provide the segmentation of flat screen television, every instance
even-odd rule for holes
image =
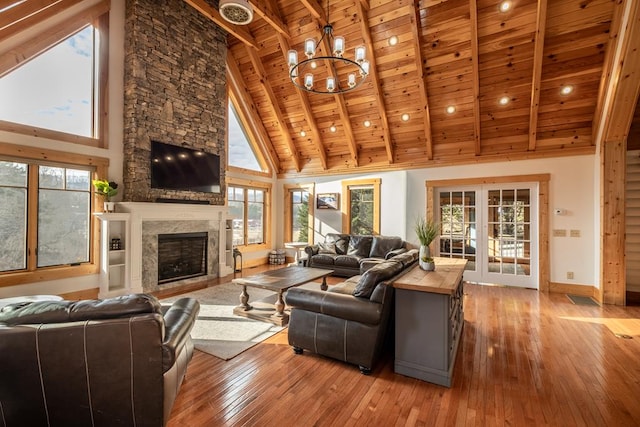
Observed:
[[[210,193],[220,193],[220,159],[218,155],[201,151],[163,143],[156,141],[152,141],[151,148],[151,187],[158,189],[183,190]]]

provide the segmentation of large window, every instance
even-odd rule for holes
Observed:
[[[0,68],[0,93],[4,102],[0,102],[0,129],[93,146],[106,146],[103,130],[107,115],[105,115],[107,74],[107,45],[108,13],[103,15],[103,7],[95,7],[60,24],[59,34],[72,34],[62,40],[54,40],[47,34],[38,34],[15,51],[15,56],[25,60],[16,66],[4,60],[5,68]],[[102,15],[94,19],[93,13]]]
[[[228,104],[228,153],[227,157],[229,166],[259,172],[264,172],[267,168],[263,166],[262,162],[258,159],[262,156],[258,156],[258,151],[250,138],[248,133],[238,113],[230,98]]]
[[[269,194],[268,187],[255,186],[250,184],[246,185],[240,185],[229,182],[227,189],[227,198],[230,215],[233,219],[233,246],[254,246],[267,244],[268,240],[268,231],[269,223],[268,218]]]
[[[304,242],[313,243],[313,230],[312,226],[313,220],[313,203],[310,203],[314,196],[314,185],[305,186],[285,185],[285,242]]]
[[[0,239],[4,243],[0,247],[0,272],[25,271],[33,267],[37,268],[66,265],[77,265],[90,262],[91,230],[91,170],[75,167],[56,166],[11,160],[6,161],[0,160]]]
[[[346,224],[343,223],[343,232],[353,234],[363,235],[380,233],[380,179],[369,180],[347,181],[343,182],[343,194],[346,200],[343,203],[343,208],[344,216],[347,220]]]

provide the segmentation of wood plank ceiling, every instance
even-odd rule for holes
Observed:
[[[289,80],[285,54],[289,48],[297,49],[301,57],[305,38],[319,38],[327,18],[327,1],[251,0],[256,15],[249,25],[237,26],[223,22],[219,16],[213,18],[230,32],[228,62],[232,62],[250,102],[254,119],[262,122],[276,157],[274,161],[279,176],[307,175],[421,167],[497,160],[594,153],[592,124],[598,103],[603,101],[599,91],[615,4],[613,0],[514,0],[504,13],[498,0],[330,0],[328,17],[336,35],[344,35],[348,47],[345,56],[353,56],[353,47],[365,44],[372,71],[363,85],[349,93],[328,95],[314,94],[297,89]],[[208,3],[198,0],[185,0],[202,11]],[[399,38],[396,46],[388,43],[391,36]],[[574,90],[569,95],[561,92],[568,85]]]
[[[232,95],[242,109],[241,116],[255,123],[247,124],[281,177],[424,167],[451,164],[594,153],[593,120],[605,97],[601,85],[616,0],[511,0],[509,11],[501,12],[501,0],[331,0],[267,0],[249,0],[254,9],[254,20],[244,27],[227,23],[208,0],[183,0],[229,31],[227,67]],[[292,47],[301,56],[305,38],[318,37],[327,21],[334,25],[334,34],[346,37],[346,57],[353,57],[353,48],[365,44],[372,69],[364,84],[349,93],[328,95],[312,94],[296,88],[289,80],[285,53]],[[0,37],[8,36],[37,15],[49,15],[75,4],[78,0],[44,2],[26,1],[1,15]],[[568,84],[573,90],[569,95],[560,92]],[[399,40],[395,46],[388,42],[393,35]],[[0,6],[16,2],[0,0]]]

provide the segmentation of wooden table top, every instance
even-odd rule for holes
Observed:
[[[421,269],[417,263],[411,270],[393,282],[394,288],[425,292],[453,295],[463,274],[467,260],[450,258],[436,257],[434,259],[436,267],[434,271],[425,271]]]
[[[232,283],[240,285],[255,287],[275,291],[286,290],[292,287],[298,286],[329,275],[333,273],[333,270],[294,266],[268,271],[247,277],[233,279]]]

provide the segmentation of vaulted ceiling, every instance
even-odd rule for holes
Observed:
[[[601,81],[611,55],[608,51],[616,1],[609,0],[512,0],[510,9],[502,13],[499,0],[330,0],[328,8],[325,0],[251,0],[255,19],[247,26],[229,24],[203,0],[185,0],[229,31],[228,71],[234,95],[257,125],[257,135],[280,175],[284,176],[422,167],[437,165],[578,154],[594,152],[593,124],[603,103]],[[347,45],[345,56],[352,56],[354,46],[365,45],[372,69],[364,84],[344,94],[315,94],[298,89],[290,82],[286,56],[289,49],[296,49],[301,57],[306,37],[320,38],[323,25],[332,23],[335,35],[344,35]],[[399,38],[396,46],[388,43],[391,36]],[[570,86],[573,92],[563,95],[562,88]],[[402,114],[409,114],[409,120],[403,121]]]

